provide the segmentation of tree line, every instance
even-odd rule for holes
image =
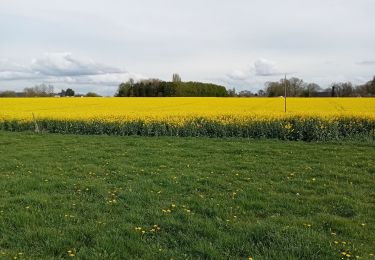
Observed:
[[[243,90],[238,92],[233,88],[228,90],[223,86],[211,83],[191,82],[182,82],[181,77],[177,74],[173,74],[172,81],[164,81],[157,79],[151,79],[141,80],[136,82],[132,79],[120,84],[115,95],[117,97],[252,97],[256,96],[265,97],[273,97],[284,96],[286,87],[288,97],[375,97],[375,75],[372,80],[364,84],[355,86],[350,82],[340,82],[334,83],[329,87],[324,89],[315,83],[309,83],[305,82],[301,79],[294,77],[287,79],[281,79],[275,82],[266,82],[264,88],[254,92],[247,90]],[[51,97],[55,96],[66,97],[78,96],[95,97],[101,97],[94,92],[89,92],[85,95],[75,93],[73,89],[69,88],[58,93],[54,93],[54,87],[51,85],[42,84],[26,88],[22,92],[18,92],[8,90],[4,91],[0,91],[0,97]]]
[[[375,96],[375,77],[370,81],[362,85],[355,86],[350,82],[339,82],[331,84],[330,88],[322,89],[317,83],[306,83],[301,79],[293,77],[289,79],[282,79],[277,82],[266,82],[264,91],[262,94],[269,97],[284,96],[285,88],[287,92],[287,96],[296,97],[318,97],[322,96],[329,97],[366,97]]]
[[[285,87],[287,96],[292,97],[375,97],[375,75],[373,79],[364,84],[355,86],[350,82],[340,82],[332,83],[330,87],[324,88],[315,83],[308,83],[299,78],[293,77],[289,79],[281,79],[275,82],[266,82],[264,88],[254,92],[248,90],[244,90],[237,92],[234,88],[228,90],[228,96],[245,97],[254,97],[258,96],[263,97],[277,97],[285,95]]]
[[[212,84],[196,82],[182,82],[179,74],[174,74],[171,82],[162,81],[158,79],[149,79],[136,82],[132,79],[120,85],[115,96],[120,97],[179,97],[184,96],[189,97],[193,96],[232,97],[252,97],[256,96],[267,97],[276,97],[285,95],[285,88],[288,97],[368,97],[375,96],[375,77],[370,81],[363,85],[354,86],[351,82],[340,82],[334,83],[329,87],[324,89],[316,83],[308,83],[299,78],[294,77],[287,79],[281,79],[275,82],[266,82],[264,88],[255,93],[248,90],[243,90],[238,92],[233,88],[228,90],[223,86]]]
[[[59,93],[55,93],[53,85],[39,84],[41,85],[36,85],[32,87],[28,87],[24,88],[22,92],[17,92],[9,90],[3,91],[0,92],[0,97],[56,97],[54,96],[63,97],[85,96],[88,97],[100,97],[100,95],[99,95],[94,92],[89,92],[85,95],[77,94],[72,88],[62,89]]]

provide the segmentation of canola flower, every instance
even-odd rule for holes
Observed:
[[[32,113],[39,119],[54,119],[87,120],[98,119],[111,121],[112,120],[182,120],[194,117],[213,118],[220,118],[224,121],[227,117],[256,118],[260,117],[267,118],[276,118],[292,116],[317,116],[326,118],[336,116],[355,116],[375,118],[375,98],[288,98],[288,114],[284,114],[284,98],[200,98],[182,97],[178,98],[6,98],[0,99],[0,118],[5,119],[32,120]]]
[[[36,128],[49,132],[81,134],[143,135],[209,136],[216,137],[228,136],[243,137],[260,137],[299,140],[323,140],[358,135],[375,136],[375,98],[288,98],[288,112],[284,114],[284,98],[203,98],[6,98],[0,99],[0,129],[15,131],[32,130]]]

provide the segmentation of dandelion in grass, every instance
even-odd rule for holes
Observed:
[[[68,255],[68,256],[73,257],[76,255],[74,248],[73,250],[69,250],[67,251]]]
[[[346,257],[349,258],[353,255],[351,253],[347,251],[343,251],[341,254],[341,255]]]

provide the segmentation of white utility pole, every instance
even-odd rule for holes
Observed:
[[[287,110],[287,84],[286,79],[286,75],[285,73],[284,86],[284,111],[286,114]]]

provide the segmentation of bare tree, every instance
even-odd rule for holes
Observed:
[[[179,74],[175,73],[174,73],[172,77],[172,82],[178,83],[181,82],[181,78]]]
[[[24,90],[25,96],[30,97],[44,97],[53,96],[54,92],[54,88],[53,85],[39,84],[41,85],[35,85],[34,87],[26,88]]]

